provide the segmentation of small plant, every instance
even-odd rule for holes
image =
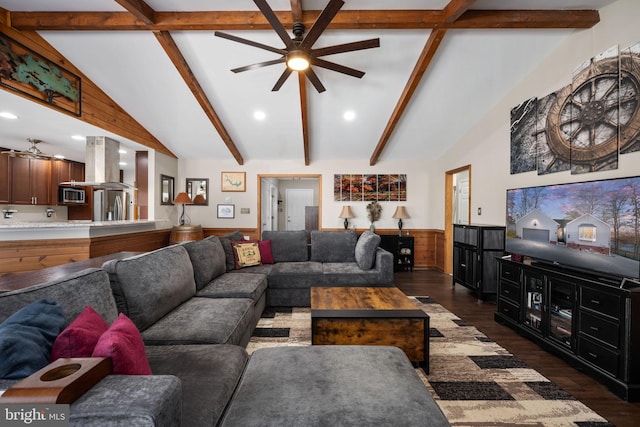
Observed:
[[[382,206],[376,201],[374,201],[369,203],[366,207],[368,213],[368,217],[369,221],[373,224],[376,221],[380,219],[382,210]]]

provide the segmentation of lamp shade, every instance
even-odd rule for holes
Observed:
[[[193,202],[189,197],[186,192],[180,192],[175,198],[173,202],[175,204],[193,204]]]
[[[355,216],[352,211],[350,206],[343,206],[341,213],[340,212],[339,218],[348,219],[354,218]]]
[[[197,205],[200,204],[206,204],[206,200],[204,196],[202,194],[197,194],[194,198],[192,203]]]
[[[406,210],[404,206],[397,206],[392,218],[397,219],[406,219],[410,218],[410,217]]]

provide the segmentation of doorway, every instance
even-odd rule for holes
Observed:
[[[471,198],[471,165],[467,165],[456,169],[445,172],[445,225],[444,272],[451,275],[453,271],[453,223],[464,223],[468,224],[470,220]]]
[[[322,184],[321,175],[313,174],[274,175],[264,174],[258,176],[258,235],[262,234],[262,230],[282,230],[319,229],[321,222]],[[318,214],[310,219],[306,212],[308,206],[313,206]],[[293,214],[293,221],[289,221]],[[314,224],[308,224],[311,220]]]

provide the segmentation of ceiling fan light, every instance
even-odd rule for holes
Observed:
[[[287,66],[291,69],[295,71],[301,71],[306,70],[309,66],[309,61],[304,53],[300,51],[291,51],[287,56]]]

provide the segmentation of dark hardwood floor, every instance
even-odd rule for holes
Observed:
[[[451,276],[435,271],[417,270],[413,272],[397,272],[394,276],[395,285],[406,294],[412,296],[429,296],[468,323],[473,325],[483,333],[569,393],[612,423],[619,427],[634,426],[640,425],[640,403],[629,403],[617,397],[604,386],[590,377],[573,368],[561,359],[543,350],[531,341],[521,336],[513,330],[494,321],[493,315],[497,306],[494,302],[480,301],[468,290],[460,285],[452,286]]]

